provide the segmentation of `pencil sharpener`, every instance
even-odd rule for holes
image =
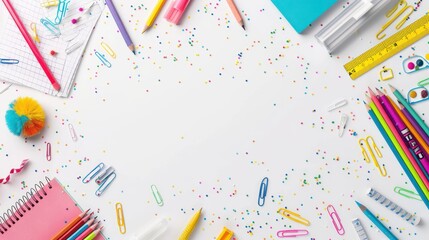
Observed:
[[[422,57],[420,56],[413,56],[403,61],[403,67],[404,71],[408,74],[421,70],[425,69],[429,67],[429,63]]]
[[[428,100],[429,100],[429,95],[428,90],[424,87],[418,87],[411,89],[408,93],[408,102],[411,104],[413,104]]]

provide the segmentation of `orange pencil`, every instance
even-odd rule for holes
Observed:
[[[242,27],[245,31],[245,26],[242,18],[241,15],[238,10],[233,0],[227,0],[227,2],[229,6],[230,7],[233,14],[237,21]]]
[[[59,238],[59,240],[65,240],[67,239],[75,232],[87,222],[94,213],[93,211],[92,213],[86,216],[79,221],[67,231],[64,235]]]
[[[73,227],[75,225],[85,216],[90,209],[89,209],[84,212],[80,214],[69,222],[67,225],[56,234],[52,237],[51,236],[51,240],[57,240]]]

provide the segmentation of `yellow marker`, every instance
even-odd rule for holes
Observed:
[[[284,208],[280,208],[278,211],[278,213],[287,218],[297,223],[304,224],[302,225],[309,226],[310,224],[310,222],[306,219],[302,217],[297,213],[291,211]]]
[[[225,227],[224,227],[222,231],[219,236],[218,236],[216,240],[230,240],[233,236],[234,233],[230,230]]]
[[[372,69],[378,65],[424,37],[429,34],[429,15],[425,15],[398,32],[354,59],[348,63],[344,65],[345,70],[347,71],[351,79],[355,79]]]
[[[156,5],[148,19],[146,23],[146,25],[142,32],[143,33],[150,28],[153,24],[158,15],[166,1],[167,0],[158,0],[158,1]]]
[[[189,222],[187,226],[179,238],[179,240],[188,240],[198,222],[199,219],[202,211],[202,207],[192,218]]]

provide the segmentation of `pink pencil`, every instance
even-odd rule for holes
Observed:
[[[416,171],[423,182],[427,189],[429,189],[429,182],[420,168],[414,157],[400,135],[399,134],[395,127],[390,118],[387,114],[374,92],[370,89],[369,88],[369,92],[372,100],[380,112],[389,127],[403,150]]]
[[[59,91],[61,87],[60,86],[56,80],[42,56],[32,39],[30,35],[27,31],[24,25],[9,0],[3,0],[3,2],[17,26],[28,45],[42,68],[55,90]]]
[[[245,31],[245,26],[242,18],[241,15],[238,10],[233,0],[227,0],[227,2],[233,14],[237,21],[242,27]]]

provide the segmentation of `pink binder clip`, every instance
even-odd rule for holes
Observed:
[[[306,230],[281,230],[277,232],[277,237],[282,238],[295,237],[308,235],[309,232]]]
[[[335,209],[332,205],[328,205],[327,210],[330,217],[336,230],[339,235],[343,235],[345,234],[345,230],[341,222],[341,220],[338,215],[338,214]]]
[[[177,0],[173,1],[164,17],[165,17],[166,20],[177,25],[179,22],[188,5],[190,1],[191,0]]]

